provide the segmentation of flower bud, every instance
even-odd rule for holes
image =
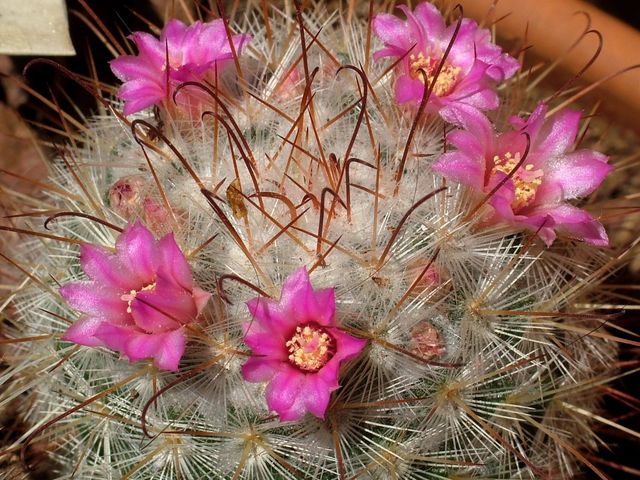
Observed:
[[[149,181],[142,175],[130,175],[121,178],[112,185],[108,193],[108,198],[109,204],[113,211],[128,221],[138,216],[143,205],[144,200],[149,189]]]
[[[429,321],[421,321],[415,326],[411,332],[411,338],[409,346],[409,350],[413,353],[422,357],[427,360],[442,355],[446,350],[442,344],[440,333],[438,331]]]

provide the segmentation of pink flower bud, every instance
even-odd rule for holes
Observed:
[[[439,332],[429,321],[421,321],[415,326],[411,332],[411,338],[409,346],[409,350],[413,353],[422,357],[427,360],[442,355],[446,350],[442,344]]]
[[[109,204],[113,211],[128,221],[132,220],[139,215],[143,205],[143,202],[150,188],[150,185],[146,177],[142,175],[131,175],[123,177],[111,186],[108,193],[108,198]]]
[[[143,202],[143,218],[145,223],[150,230],[157,234],[165,234],[170,232],[172,227],[171,216],[166,207],[160,202],[150,197],[146,197]]]
[[[421,276],[416,284],[417,288],[422,289],[430,287],[437,287],[442,281],[441,274],[438,268],[429,260],[423,258],[412,263],[410,273],[415,276],[408,281],[414,281],[420,274]],[[427,268],[426,272],[422,273],[426,267]],[[429,263],[432,263],[430,266]]]

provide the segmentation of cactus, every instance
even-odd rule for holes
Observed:
[[[610,170],[605,156],[573,146],[580,116],[565,109],[550,113],[525,89],[529,76],[522,71],[481,80],[484,89],[500,98],[497,110],[489,99],[473,106],[452,93],[461,83],[455,56],[456,41],[468,34],[513,67],[515,60],[503,53],[455,9],[446,10],[449,24],[440,41],[441,57],[382,58],[374,52],[389,47],[384,22],[409,29],[403,17],[343,20],[318,4],[307,10],[249,9],[243,18],[216,24],[231,53],[183,75],[167,57],[165,90],[145,103],[130,62],[111,65],[124,84],[117,98],[104,98],[105,111],[72,135],[51,164],[49,179],[39,181],[40,195],[15,198],[16,217],[2,229],[19,233],[21,241],[4,260],[22,276],[3,307],[3,354],[9,365],[0,378],[11,385],[0,394],[0,406],[28,397],[21,408],[30,428],[12,443],[12,453],[35,443],[49,445],[56,478],[109,479],[321,479],[572,478],[586,467],[598,471],[584,453],[598,446],[591,419],[600,413],[601,386],[613,378],[617,338],[604,329],[608,318],[592,308],[602,299],[597,286],[619,263],[624,249],[606,249],[607,237],[599,221],[567,200],[585,195],[566,195],[537,223],[531,200],[540,197],[548,171],[531,175],[525,156],[548,169],[554,161],[588,157],[591,164],[566,167],[575,185],[586,175],[584,192],[592,191]],[[138,227],[159,239],[172,235],[199,289],[209,292],[195,314],[176,327],[185,343],[176,369],[151,354],[140,360],[129,346],[115,347],[103,338],[94,349],[68,333],[92,307],[70,295],[68,286],[92,280],[96,295],[106,291],[87,265],[86,245],[119,259],[123,236]],[[333,340],[347,336],[359,345],[336,367],[337,385],[310,387],[339,346],[302,365],[300,389],[249,373],[248,361],[267,358],[260,350],[281,327],[264,325],[276,311],[295,312],[304,308],[291,293],[292,275],[307,275],[306,287],[333,323],[310,333],[303,329],[286,344],[291,353],[321,331]],[[479,138],[481,129],[491,141],[517,144],[520,156],[496,155],[494,170],[484,170],[488,182],[464,176],[455,164],[472,149],[459,132]],[[155,290],[155,282],[120,298],[129,313],[143,290]],[[407,17],[438,19],[431,6],[424,3]],[[515,197],[502,211],[495,201],[509,184]],[[126,61],[140,61],[149,36],[135,34],[140,53]],[[414,82],[413,98],[398,87],[402,75]],[[540,146],[553,134],[562,137],[551,153]],[[168,31],[159,59],[174,54]],[[289,416],[283,391],[302,409]],[[561,208],[581,217],[563,222],[557,212]],[[139,258],[133,257],[125,275],[135,277]],[[264,338],[251,343],[255,328],[263,328]],[[144,77],[154,86],[164,73]],[[511,115],[521,118],[513,128],[506,121]],[[257,313],[265,302],[273,311]]]

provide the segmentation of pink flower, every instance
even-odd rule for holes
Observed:
[[[187,81],[200,81],[216,71],[220,71],[234,59],[222,18],[205,24],[199,21],[188,27],[180,21],[173,19],[168,22],[162,31],[159,40],[149,33],[135,32],[130,36],[138,49],[138,55],[127,55],[117,58],[111,62],[111,68],[115,75],[124,83],[118,91],[118,97],[125,101],[124,114],[128,115],[160,103],[165,99],[170,99],[178,85]],[[233,45],[238,56],[251,39],[249,34],[232,35]]]
[[[520,67],[518,61],[493,44],[489,30],[482,29],[472,20],[465,18],[436,82],[427,107],[431,111],[437,111],[445,120],[450,121],[450,111],[456,109],[462,103],[483,110],[497,108],[499,101],[493,86],[498,82],[512,77]],[[427,87],[437,72],[437,68],[453,36],[456,25],[446,26],[442,16],[436,7],[424,1],[412,13],[407,6],[399,6],[407,18],[406,22],[390,14],[379,14],[373,18],[373,31],[384,43],[385,48],[374,53],[375,60],[385,57],[404,57],[396,68],[398,74],[395,86],[396,100],[400,103],[412,102],[420,103],[425,89],[425,79],[421,71],[426,72]]]
[[[469,110],[458,118],[463,130],[451,133],[448,139],[458,150],[441,156],[433,168],[448,179],[467,185],[480,192],[487,194],[503,181],[522,159],[527,145],[526,133],[530,138],[529,151],[524,162],[491,198],[490,203],[494,210],[496,220],[509,222],[539,232],[540,237],[550,246],[555,239],[557,231],[593,245],[604,246],[608,245],[608,238],[603,226],[585,211],[571,205],[566,201],[589,195],[599,186],[612,169],[607,157],[601,153],[584,149],[574,151],[573,146],[576,139],[581,115],[575,111],[564,111],[545,121],[547,106],[541,103],[527,120],[515,117],[510,120],[514,130],[504,133],[496,134],[487,118],[477,111]]]
[[[195,321],[210,298],[210,294],[195,286],[189,265],[171,233],[157,241],[142,224],[136,223],[127,227],[116,241],[116,253],[111,253],[92,245],[81,245],[80,263],[91,281],[70,283],[63,286],[59,291],[69,305],[83,313],[83,317],[72,325],[61,338],[75,343],[88,346],[105,346],[121,353],[131,362],[152,357],[157,368],[176,371],[185,348],[184,326]]]
[[[313,290],[306,269],[301,268],[287,277],[283,286],[280,300],[276,302],[268,298],[259,297],[246,302],[253,319],[245,325],[245,343],[251,348],[253,355],[242,367],[243,378],[251,382],[269,382],[266,391],[266,398],[269,409],[276,412],[283,421],[299,420],[308,412],[323,419],[329,403],[331,392],[339,388],[338,378],[340,364],[358,355],[366,345],[366,340],[355,338],[340,330],[335,323],[335,296],[333,288]]]

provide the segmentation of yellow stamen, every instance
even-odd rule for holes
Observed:
[[[431,57],[425,57],[421,52],[417,57],[413,54],[409,56],[410,64],[410,74],[412,78],[419,80],[427,85],[430,85],[437,71],[439,59]],[[438,96],[444,96],[450,93],[457,81],[461,69],[446,62],[445,62],[441,71],[437,78],[434,86],[433,93]]]
[[[512,181],[515,187],[515,197],[511,205],[514,212],[531,204],[535,198],[538,187],[541,185],[544,172],[542,169],[534,170],[535,166],[531,164],[524,165],[524,172],[521,168],[512,175]],[[494,166],[492,170],[492,175],[498,172],[502,172],[508,175],[516,166],[521,160],[521,155],[519,152],[514,155],[510,152],[506,152],[503,157],[495,156],[493,158]]]
[[[285,344],[290,355],[288,357],[290,362],[299,368],[306,371],[316,371],[323,367],[333,356],[335,352],[334,338],[322,328],[318,326],[307,325],[303,327],[298,326],[293,336]]]
[[[126,301],[128,305],[127,308],[127,313],[132,313],[132,308],[131,306],[133,301],[136,297],[139,292],[146,291],[154,290],[156,286],[155,282],[148,285],[139,290],[132,290],[127,294],[121,295],[121,300]]]

